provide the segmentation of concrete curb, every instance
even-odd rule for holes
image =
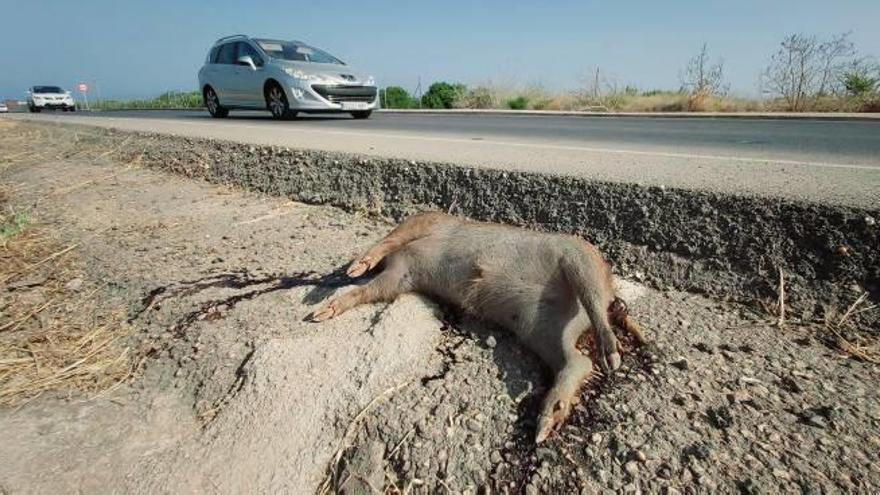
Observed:
[[[539,230],[577,234],[598,245],[618,273],[661,289],[673,288],[707,294],[725,300],[775,300],[779,270],[785,272],[786,302],[795,313],[810,318],[826,304],[845,309],[865,290],[876,300],[880,291],[880,210],[771,198],[597,181],[572,177],[468,167],[450,164],[356,155],[348,153],[283,148],[163,134],[102,129],[104,139],[122,161],[137,161],[153,168],[313,204],[329,204],[349,211],[368,212],[398,220],[417,211],[436,208],[479,220],[500,222]],[[31,125],[81,125],[66,123],[35,123]]]
[[[397,220],[417,211],[436,208],[479,220],[500,222],[534,229],[580,235],[598,245],[620,273],[655,287],[694,291],[720,298],[748,301],[775,299],[780,269],[786,274],[786,301],[791,308],[809,315],[824,303],[846,308],[865,289],[876,296],[880,288],[880,225],[880,211],[798,201],[596,181],[563,176],[474,168],[450,164],[361,156],[353,154],[252,145],[215,140],[110,130],[119,140],[135,135],[125,150],[148,166],[308,203],[333,205],[350,211],[371,212]]]

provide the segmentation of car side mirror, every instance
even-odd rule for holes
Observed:
[[[256,70],[256,66],[251,56],[244,55],[246,56],[242,56],[237,59],[237,63],[238,65],[249,66],[252,70]]]

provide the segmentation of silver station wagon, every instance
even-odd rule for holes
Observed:
[[[293,118],[298,112],[313,113],[348,113],[357,119],[366,119],[378,105],[378,93],[374,78],[350,66],[326,52],[301,42],[254,38],[242,34],[220,38],[211,49],[198,75],[205,106],[213,117],[226,117],[231,109],[268,109],[276,119]]]

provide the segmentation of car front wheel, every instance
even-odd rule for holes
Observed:
[[[369,118],[372,112],[372,111],[367,110],[369,111],[359,111],[351,112],[352,117],[355,119],[365,119]]]
[[[219,99],[216,93],[212,88],[207,87],[204,94],[205,105],[212,117],[217,118],[224,118],[228,116],[228,110],[220,105]]]
[[[286,96],[282,88],[278,84],[273,84],[266,90],[266,103],[267,107],[275,119],[289,119],[295,117],[297,112],[291,110]]]

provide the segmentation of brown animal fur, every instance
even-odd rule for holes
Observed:
[[[595,247],[577,237],[542,233],[494,224],[469,221],[438,212],[428,212],[409,217],[377,244],[351,263],[347,274],[357,277],[374,268],[384,260],[385,269],[369,282],[337,297],[311,315],[312,321],[324,321],[358,305],[378,301],[392,301],[400,294],[413,291],[444,300],[512,331],[554,371],[556,381],[544,400],[536,434],[536,442],[540,443],[565,420],[578,397],[580,386],[592,375],[592,360],[576,348],[577,339],[590,328],[594,330],[595,354],[603,371],[619,368],[618,342],[610,326],[615,325],[632,333],[640,344],[644,341],[637,325],[627,315],[626,305],[614,295],[610,269]]]

